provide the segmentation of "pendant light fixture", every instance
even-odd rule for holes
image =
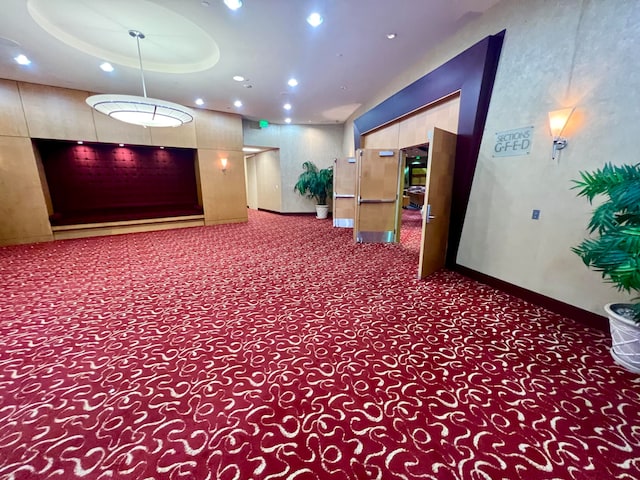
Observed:
[[[136,39],[143,91],[143,96],[112,94],[103,94],[90,96],[86,100],[87,104],[96,110],[115,119],[128,123],[148,127],[176,127],[193,121],[193,112],[184,106],[171,102],[148,97],[147,96],[140,46],[140,40],[146,38],[142,32],[135,30],[130,30],[128,34]]]

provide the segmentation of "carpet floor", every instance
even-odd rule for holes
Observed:
[[[617,367],[609,356],[609,336],[452,272],[440,271],[425,281],[416,280],[420,215],[408,211],[400,245],[353,244],[351,230],[332,228],[331,221],[250,211],[249,223],[64,241],[0,248],[0,479],[223,479],[431,479],[435,480],[556,479],[640,479],[640,378]]]

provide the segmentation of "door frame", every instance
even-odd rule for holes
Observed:
[[[360,148],[362,135],[436,102],[456,92],[460,91],[460,109],[457,133],[456,161],[453,184],[452,210],[449,231],[449,249],[447,255],[447,267],[456,267],[456,259],[482,138],[506,29],[496,34],[488,36],[434,70],[425,75],[354,120],[354,149]]]

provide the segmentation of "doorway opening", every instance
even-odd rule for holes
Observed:
[[[403,169],[404,175],[403,182],[400,239],[400,243],[409,249],[419,251],[422,228],[422,211],[426,191],[427,167],[429,148],[429,144],[425,143],[401,149],[404,162]]]

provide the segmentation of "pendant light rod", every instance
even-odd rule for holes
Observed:
[[[143,91],[143,96],[147,99],[147,94],[145,81],[142,61],[140,43],[140,39],[144,39],[145,35],[141,32],[136,30],[129,30],[129,35],[136,39],[140,70],[141,74],[142,85]]]

